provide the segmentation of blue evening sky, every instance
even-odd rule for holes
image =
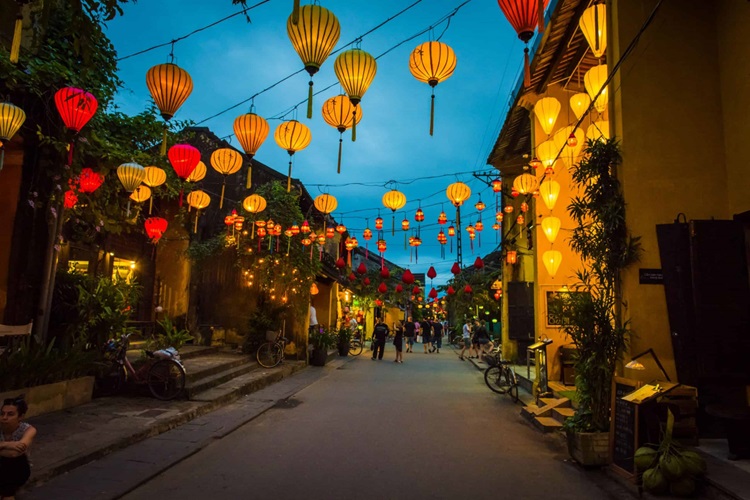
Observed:
[[[477,220],[475,205],[480,196],[488,207],[483,213],[482,246],[470,249],[468,236],[464,230],[464,266],[495,249],[497,236],[493,230],[495,197],[490,188],[472,177],[471,171],[489,171],[485,163],[507,111],[508,100],[521,68],[523,46],[494,0],[470,0],[458,11],[440,40],[454,48],[458,62],[454,75],[436,87],[435,135],[429,136],[430,86],[415,79],[408,69],[409,54],[418,45],[431,39],[427,32],[379,57],[377,75],[362,101],[363,117],[358,126],[356,143],[345,133],[342,174],[335,173],[339,133],[323,121],[320,110],[324,100],[342,92],[338,84],[315,98],[313,119],[306,119],[306,103],[284,118],[296,118],[312,128],[312,145],[295,155],[293,176],[300,178],[314,197],[327,190],[340,201],[333,216],[354,231],[361,244],[367,217],[372,230],[379,210],[385,221],[388,259],[415,272],[425,272],[433,264],[439,274],[435,284],[444,284],[454,259],[446,246],[446,260],[441,260],[436,220],[442,207],[452,220],[456,213],[444,195],[447,185],[458,180],[470,184],[473,196],[462,211],[462,226]],[[175,119],[193,119],[222,137],[231,136],[234,117],[250,110],[247,103],[203,123],[204,119],[238,103],[303,67],[286,34],[286,22],[293,0],[272,0],[248,12],[251,24],[241,15],[175,44],[175,62],[191,74],[195,90],[177,114]],[[106,31],[121,57],[174,39],[241,9],[229,0],[142,0],[125,6],[125,15],[110,22]],[[461,5],[464,0],[424,0],[363,39],[360,47],[376,57],[427,28]],[[320,4],[334,12],[341,24],[340,48],[415,2],[411,0],[328,0]],[[168,46],[119,62],[119,74],[126,84],[117,101],[120,110],[133,115],[146,107],[150,99],[144,77],[149,67],[167,61],[170,50]],[[308,76],[305,71],[255,98],[255,112],[267,118],[277,116],[307,98]],[[406,215],[415,229],[414,214],[421,201],[425,216],[418,264],[411,261],[399,223]],[[289,155],[273,141],[273,131],[281,120],[270,120],[270,134],[255,158],[285,174]],[[395,215],[398,227],[395,237],[390,234],[391,214],[380,202],[389,181],[407,196],[407,207]],[[316,91],[336,82],[331,55],[314,79]],[[444,32],[446,22],[434,27],[435,38]],[[232,144],[240,148],[238,141],[232,137]]]

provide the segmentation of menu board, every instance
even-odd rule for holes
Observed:
[[[610,434],[610,440],[612,464],[618,468],[626,475],[630,476],[635,475],[634,456],[638,440],[638,404],[621,399],[638,388],[640,382],[619,377],[615,377],[612,394],[612,418]]]

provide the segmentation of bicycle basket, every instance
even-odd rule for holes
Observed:
[[[499,362],[500,360],[498,355],[486,355],[484,356],[484,360],[490,367],[492,366],[496,366],[500,364]]]
[[[270,331],[266,331],[266,341],[271,342],[275,341],[278,337],[280,333],[276,331],[272,331],[268,330]]]

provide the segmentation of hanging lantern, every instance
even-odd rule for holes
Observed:
[[[55,105],[67,129],[76,134],[86,125],[96,112],[98,105],[96,98],[91,94],[81,89],[70,87],[66,87],[57,91],[54,96]],[[70,141],[68,148],[68,152],[67,165],[72,165],[73,156],[74,142]]]
[[[560,189],[560,184],[553,180],[546,180],[540,184],[539,190],[542,200],[549,210],[553,209],[557,201],[559,195]]]
[[[93,171],[92,169],[87,167],[88,168],[83,168],[79,177],[79,190],[83,193],[92,193],[98,189],[103,183],[105,179],[104,175]],[[146,169],[146,170],[148,174],[148,169]]]
[[[260,228],[265,228],[266,226],[266,222],[262,220],[259,220],[255,222],[255,225]]]
[[[511,195],[514,199],[515,198],[519,196],[519,193],[517,189],[513,187],[511,190]]]
[[[555,276],[560,266],[562,259],[562,255],[560,251],[554,250],[550,250],[544,252],[542,259],[546,269],[552,278]]]
[[[205,209],[210,203],[210,196],[201,190],[197,190],[192,192],[187,195],[187,202],[189,206],[196,209],[195,221],[194,226],[194,233],[197,233],[198,222],[200,214],[200,210]],[[258,233],[259,237],[261,232],[259,228]]]
[[[415,221],[420,223],[425,220],[423,219],[425,218],[423,210],[421,208],[418,208],[415,214]]]
[[[587,93],[577,93],[570,97],[570,107],[573,111],[577,119],[580,120],[583,115],[588,109],[591,103],[591,99]]]
[[[408,219],[405,218],[402,220],[401,227],[403,231],[408,231],[410,226],[410,223]]]
[[[550,0],[498,0],[498,4],[507,19],[516,31],[518,38],[526,44],[524,51],[524,86],[529,87],[531,83],[530,81],[529,54],[528,43],[533,36],[535,27],[538,26],[540,32],[544,32],[544,11]]]
[[[361,262],[358,267],[357,269],[357,273],[361,275],[362,275],[366,274],[367,270],[367,269],[364,262]]]
[[[513,182],[513,188],[519,193],[524,195],[532,193],[536,191],[539,185],[539,181],[535,175],[525,173],[516,177]]]
[[[456,67],[457,60],[453,49],[446,44],[438,41],[430,41],[419,45],[412,52],[410,56],[409,65],[410,72],[418,80],[429,84],[432,90],[431,103],[430,126],[430,135],[433,136],[434,124],[434,104],[435,100],[434,89],[440,82],[449,78],[453,73]]]
[[[335,231],[341,235],[347,231],[347,230],[346,226],[342,224],[339,224],[335,227]]]
[[[496,211],[495,220],[499,223],[501,223],[503,221],[504,217],[504,215],[502,211],[498,211],[497,213]]]
[[[151,198],[152,193],[150,188],[144,185],[139,185],[136,189],[130,196],[130,198],[137,203],[141,203]]]
[[[78,197],[73,189],[69,189],[64,194],[63,205],[65,209],[70,209],[74,208],[78,201]]]
[[[0,171],[4,162],[4,149],[5,143],[10,142],[13,136],[18,132],[25,121],[26,115],[22,109],[8,102],[2,102],[0,105]]]
[[[193,91],[193,82],[187,71],[172,63],[163,63],[149,69],[146,76],[146,83],[149,91],[165,122],[169,121]],[[162,147],[162,156],[166,151],[167,127],[165,123]]]
[[[233,219],[233,224],[234,228],[237,232],[242,231],[244,224],[245,218],[241,216],[236,215]]]
[[[417,296],[419,296],[417,300],[421,300],[422,291],[420,287],[419,286],[415,286],[412,290],[412,295]]]
[[[317,73],[324,62],[330,54],[340,37],[340,25],[338,20],[332,12],[318,5],[306,5],[299,8],[298,16],[291,14],[287,21],[287,33],[292,44],[310,77],[308,97],[307,118],[312,118],[313,96],[313,75]]]
[[[306,237],[301,239],[301,244],[304,246],[309,246],[312,244],[312,240],[310,238]]]
[[[484,267],[484,263],[481,257],[477,257],[474,263],[474,268],[478,270],[483,268]]]
[[[374,78],[377,70],[377,63],[374,57],[368,53],[360,49],[351,49],[341,52],[337,57],[334,64],[334,70],[338,80],[345,91],[354,107],[352,115],[356,115],[358,105]],[[356,141],[356,125],[357,121],[355,116],[352,128],[352,140]]]
[[[556,146],[554,141],[550,139],[541,143],[537,147],[537,152],[538,156],[542,163],[545,168],[551,167],[553,168],[554,163],[557,157],[559,150]]]
[[[568,169],[573,168],[583,147],[583,144],[585,139],[583,130],[572,126],[568,126],[557,131],[553,137],[553,141],[557,150],[560,154],[560,158]]]
[[[277,126],[274,137],[277,144],[283,149],[287,150],[290,157],[288,170],[287,187],[287,192],[291,191],[292,158],[295,153],[306,148],[310,143],[312,138],[310,129],[305,125],[295,120],[283,122]]]
[[[431,280],[437,277],[437,274],[435,268],[432,266],[431,265],[426,274],[428,278],[432,279]]]
[[[447,294],[450,295],[454,295],[456,293],[454,288],[451,286],[449,286],[446,291]]]
[[[387,244],[385,240],[381,239],[377,241],[377,245],[378,251],[382,253],[386,251],[387,247]]]
[[[461,182],[455,182],[457,183],[450,184],[446,190],[447,197],[452,204],[457,207],[461,206],[464,202],[468,200],[471,194],[471,190],[469,186]]]
[[[349,280],[353,282],[354,281],[356,281],[356,275],[354,273],[350,273],[348,277]]]
[[[512,265],[516,264],[517,262],[517,251],[513,250],[508,250],[506,254],[506,263]]]
[[[254,194],[247,197],[243,200],[243,208],[248,212],[254,214],[260,213],[266,208],[267,204],[265,198],[256,194]],[[309,225],[307,231],[309,233]],[[305,232],[303,228],[301,232]],[[303,225],[303,227],[306,223],[306,220]]]
[[[499,223],[495,222],[492,226],[492,229],[496,231],[500,230],[501,229],[501,225]]]
[[[520,206],[520,209],[522,213],[526,213],[527,212],[529,208],[528,203],[524,202],[522,202]]]
[[[452,265],[451,270],[451,272],[452,274],[457,275],[461,273],[461,268],[457,261]]]
[[[501,180],[496,178],[497,179],[492,180],[491,183],[492,190],[496,193],[501,192],[502,188],[502,182]]]
[[[401,284],[397,284],[395,288],[395,292],[398,293],[404,292],[403,291],[403,286]]]
[[[329,214],[336,210],[338,204],[337,199],[333,195],[327,194],[321,194],[315,198],[314,203],[315,208],[321,213],[325,215]]]
[[[383,266],[382,268],[381,266],[380,274],[381,278],[385,279],[389,279],[390,277],[390,271],[387,266]]]
[[[483,211],[486,207],[485,203],[481,201],[481,198],[475,205],[475,207],[479,213],[480,212]]]
[[[291,232],[292,236],[295,236],[299,234],[300,232],[300,228],[296,223],[292,225],[289,230]]]
[[[379,215],[375,220],[375,226],[376,230],[382,230],[383,228],[383,220]]]
[[[560,102],[555,97],[546,97],[539,100],[534,106],[534,112],[545,134],[550,135],[553,129],[561,108]]]
[[[475,224],[475,228],[477,232],[479,232],[483,231],[484,227],[484,225],[482,221],[480,220]]]
[[[590,47],[592,52],[596,58],[600,58],[605,54],[607,43],[606,8],[605,3],[596,3],[585,10],[579,20],[579,26]]]
[[[186,180],[193,171],[200,160],[200,153],[198,149],[188,144],[176,144],[171,147],[168,152],[168,158],[171,164],[179,178]]]
[[[333,227],[327,227],[325,231],[325,237],[329,239],[331,239],[335,237],[335,228]]]
[[[535,157],[529,162],[529,166],[534,169],[538,169],[539,167],[543,166],[543,164],[541,160],[538,159],[540,158]]]
[[[438,219],[438,224],[443,225],[447,223],[447,216],[445,212],[443,211],[440,212]]]
[[[395,211],[396,211],[404,207],[406,203],[406,196],[401,192],[397,190],[393,189],[392,190],[384,194],[382,198],[382,202],[385,207],[390,209],[393,213],[392,224],[392,235],[396,234],[395,233]]]
[[[252,160],[257,151],[267,138],[269,131],[269,126],[266,120],[257,114],[252,113],[252,108],[250,113],[241,115],[234,120],[233,129],[236,136],[242,147],[245,154],[249,156],[248,169],[248,173],[246,183],[246,189],[250,189],[252,184]]]
[[[342,94],[331,98],[324,102],[322,110],[322,114],[324,119],[327,124],[337,129],[340,134],[338,154],[337,173],[340,174],[343,142],[343,133],[348,129],[353,127],[355,118],[358,124],[362,118],[361,107],[359,115],[355,111],[355,107],[351,102],[347,96]]]
[[[372,238],[373,234],[372,235],[372,230],[368,228],[366,228],[363,232],[363,238],[367,241],[368,241]]]
[[[600,114],[606,110],[608,102],[607,88],[604,84],[608,77],[608,70],[606,64],[601,64],[588,70],[584,76],[584,82],[586,90],[592,100],[596,98],[594,105],[597,110]],[[603,89],[598,98],[596,97],[599,93],[601,89]]]
[[[551,216],[543,218],[541,225],[544,233],[550,243],[554,243],[558,234],[559,230],[561,226],[561,222],[559,218]]]
[[[220,148],[211,153],[210,162],[212,167],[223,176],[223,180],[219,208],[223,208],[223,203],[227,176],[235,173],[239,171],[242,165],[243,161],[241,154],[234,149],[226,148]]]
[[[144,225],[147,236],[150,238],[152,243],[157,244],[160,239],[166,231],[168,226],[168,223],[166,219],[159,217],[150,217],[145,220]]]
[[[568,147],[573,148],[575,148],[578,144],[578,140],[575,134],[576,133],[571,133],[568,137],[566,142]]]
[[[447,236],[446,236],[444,231],[441,229],[438,234],[437,236],[438,242],[442,245],[446,244],[447,242]]]
[[[135,191],[145,178],[145,169],[140,165],[136,163],[127,163],[120,165],[117,169],[117,175],[125,190],[129,193]],[[128,199],[127,215],[130,216],[130,199]]]
[[[166,181],[167,177],[166,172],[162,169],[158,167],[154,166],[145,167],[145,177],[143,181],[148,187],[154,188],[163,185]]]
[[[468,294],[472,294],[473,292],[472,288],[468,283],[464,288],[464,293]]]
[[[525,220],[524,216],[522,215],[518,215],[517,220],[516,218],[516,223],[520,225],[524,224]]]
[[[203,161],[199,161],[196,165],[194,169],[190,174],[186,180],[188,182],[195,183],[200,181],[204,179],[207,173],[207,167]]]
[[[453,237],[456,235],[456,231],[454,226],[452,225],[448,227],[447,233],[449,237]]]
[[[504,212],[509,214],[513,212],[514,210],[514,209],[513,205],[509,204],[504,207]]]
[[[415,278],[412,272],[408,269],[406,269],[403,273],[401,279],[401,281],[407,285],[410,285],[414,283],[415,279]]]
[[[343,258],[339,258],[335,263],[335,265],[337,268],[342,269],[345,267],[346,267],[346,263]]]
[[[258,238],[264,238],[267,234],[267,229],[264,227],[259,227],[257,231],[257,234]]]
[[[383,282],[381,282],[378,288],[378,292],[382,294],[386,293],[387,291],[387,287],[385,283]]]
[[[326,240],[327,234],[323,233],[319,233],[321,234],[317,235],[317,240],[318,244],[322,246],[324,245]],[[332,237],[334,236],[329,236]]]
[[[605,140],[610,138],[609,122],[606,120],[599,120],[590,125],[587,129],[586,134],[586,138],[593,141],[597,141],[601,139]]]

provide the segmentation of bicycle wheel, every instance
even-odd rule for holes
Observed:
[[[519,398],[518,387],[517,379],[515,373],[511,369],[507,368],[505,371],[505,379],[508,386],[508,390],[507,392],[514,402],[518,402]]]
[[[282,356],[282,352],[280,347],[278,344],[271,342],[266,342],[259,347],[256,356],[258,363],[265,368],[272,368],[276,366],[281,362]]]
[[[349,354],[356,356],[360,355],[362,353],[363,349],[362,343],[359,341],[352,341],[350,344],[349,350]]]
[[[147,378],[147,384],[152,395],[156,398],[162,400],[172,400],[182,393],[184,389],[186,376],[185,371],[182,365],[176,361],[171,359],[162,359],[155,362],[148,371]]]
[[[488,387],[493,391],[500,394],[504,394],[508,391],[509,387],[505,378],[503,375],[503,371],[501,367],[497,366],[493,366],[486,369],[484,373],[484,378]]]
[[[124,386],[127,378],[126,368],[121,364],[117,363],[113,363],[108,368],[101,376],[95,378],[94,389],[94,394],[98,397],[112,396],[120,392]]]

